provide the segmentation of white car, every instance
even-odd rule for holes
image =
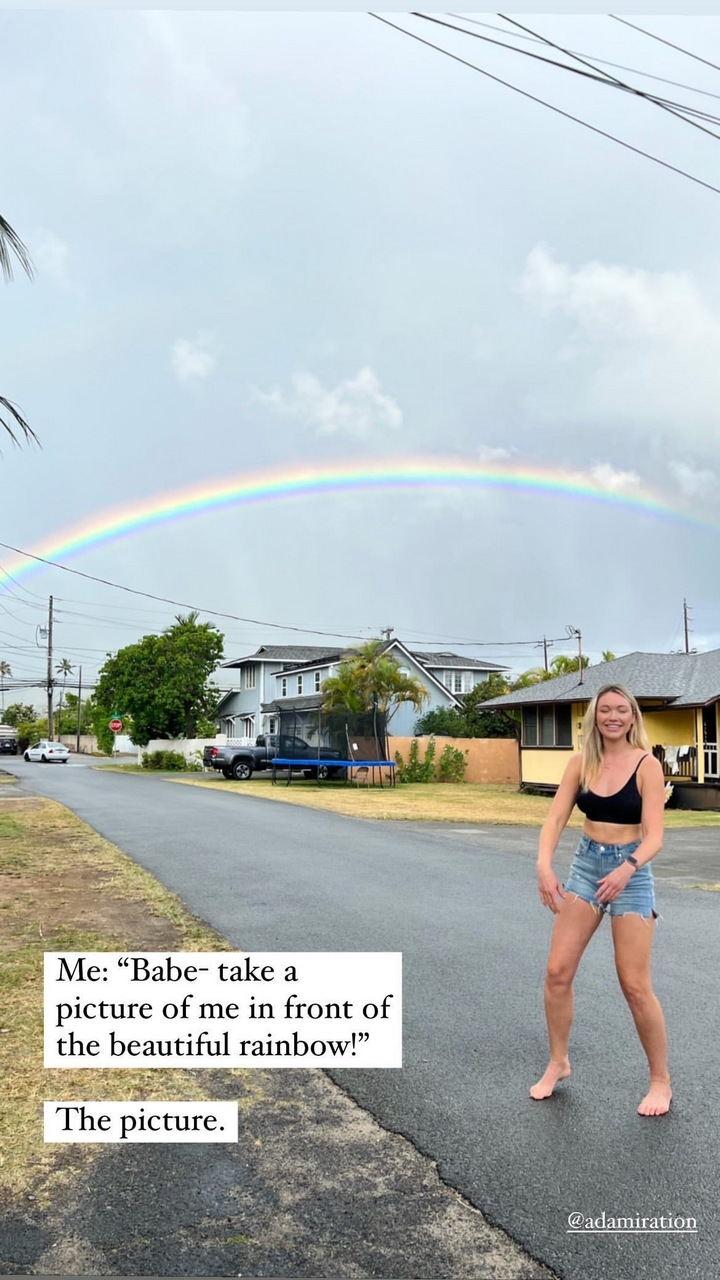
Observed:
[[[59,742],[47,740],[42,740],[25,750],[24,757],[25,761],[37,761],[45,763],[54,762],[67,763],[69,756],[69,750],[65,745]]]

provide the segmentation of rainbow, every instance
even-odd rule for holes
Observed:
[[[543,494],[607,505],[619,511],[624,510],[717,531],[716,526],[680,511],[646,488],[615,492],[577,471],[482,462],[459,458],[409,457],[278,468],[207,482],[122,505],[106,508],[86,520],[49,536],[30,549],[37,561],[21,555],[7,567],[15,579],[42,568],[40,561],[67,560],[102,546],[158,526],[228,508],[371,490],[379,491],[484,490],[508,490],[528,494]]]

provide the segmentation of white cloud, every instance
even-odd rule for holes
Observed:
[[[482,445],[476,448],[475,453],[480,461],[485,462],[499,461],[510,458],[518,451],[514,449],[509,449],[502,447],[495,447]]]
[[[396,431],[403,425],[403,412],[394,400],[382,392],[379,380],[372,369],[364,367],[352,378],[342,382],[332,389],[325,388],[316,376],[308,372],[296,373],[292,379],[292,395],[286,395],[276,388],[269,392],[257,392],[258,397],[272,410],[300,419],[313,428],[318,435],[346,435],[362,438],[387,430]]]
[[[574,271],[566,264],[554,260],[546,246],[538,245],[529,255],[519,286],[521,297],[546,315],[557,312],[570,316],[596,341],[626,339],[668,339],[674,343],[678,340],[680,324],[685,342],[707,341],[709,335],[720,345],[720,320],[707,307],[694,283],[687,274],[679,272],[651,273],[647,271],[591,261]]]
[[[668,468],[673,478],[684,495],[690,497],[701,497],[714,495],[717,491],[718,478],[710,468],[698,468],[682,461],[671,460],[668,464]]]
[[[718,451],[717,404],[720,397],[720,313],[708,304],[690,274],[677,271],[657,272],[591,261],[575,269],[555,259],[545,246],[539,245],[529,255],[517,287],[527,306],[544,317],[558,316],[558,332],[547,326],[551,341],[557,340],[556,356],[568,368],[567,353],[572,352],[572,376],[564,381],[562,403],[558,399],[556,381],[537,392],[531,387],[527,398],[543,416],[589,422],[602,431],[612,429],[628,448],[637,447],[638,439],[664,463],[674,440],[691,438],[705,450]]]
[[[199,333],[194,340],[179,339],[174,342],[171,353],[171,361],[173,369],[178,379],[183,385],[196,386],[207,379],[214,371],[217,365],[217,353],[213,334]]]
[[[589,470],[589,477],[596,485],[610,492],[624,492],[636,490],[641,486],[641,478],[636,472],[618,469],[606,463],[596,463]]]

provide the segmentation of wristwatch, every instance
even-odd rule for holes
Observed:
[[[632,855],[628,855],[625,860],[626,861],[632,864],[635,869],[639,869],[639,864],[636,858]]]

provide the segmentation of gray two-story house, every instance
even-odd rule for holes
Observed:
[[[315,712],[322,703],[322,686],[325,680],[336,673],[339,663],[354,650],[305,645],[271,645],[263,645],[253,654],[223,663],[220,680],[232,672],[236,686],[225,691],[220,700],[217,713],[218,730],[231,738],[255,739],[259,734],[276,732],[280,709],[296,711],[300,727],[303,711]],[[496,664],[448,652],[410,651],[398,638],[386,641],[385,649],[407,673],[419,679],[427,690],[428,699],[422,711],[458,707],[460,695],[468,692],[492,673],[507,669]],[[394,715],[388,730],[395,736],[411,736],[419,713],[409,704],[403,704]]]

